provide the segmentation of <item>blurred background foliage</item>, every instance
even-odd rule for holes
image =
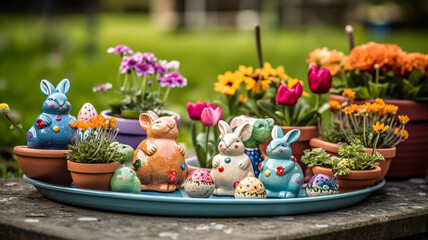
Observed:
[[[234,71],[240,65],[258,66],[252,27],[255,22],[261,22],[264,60],[275,66],[283,65],[288,75],[305,81],[305,90],[308,91],[306,74],[308,65],[306,61],[309,52],[316,48],[327,47],[348,53],[347,37],[344,30],[345,24],[351,24],[354,28],[356,44],[364,43],[370,40],[398,44],[406,51],[428,53],[428,34],[427,30],[428,3],[424,1],[376,1],[296,0],[292,1],[270,0],[266,1],[248,0],[233,1],[169,0],[136,1],[128,0],[84,1],[27,0],[19,1],[5,0],[0,3],[0,102],[8,103],[12,111],[11,116],[27,130],[41,110],[44,97],[39,88],[41,79],[47,79],[55,85],[65,77],[71,81],[71,88],[67,95],[72,105],[71,115],[76,115],[84,102],[91,102],[99,112],[108,108],[107,103],[115,95],[113,91],[92,93],[92,87],[107,82],[115,84],[120,58],[106,53],[108,47],[124,44],[136,51],[153,52],[160,59],[181,61],[180,71],[188,80],[188,86],[171,92],[166,108],[180,113],[184,120],[179,140],[187,149],[191,149],[189,123],[185,103],[199,100],[210,101],[219,95],[212,89],[218,75],[230,70]],[[16,172],[16,165],[12,161],[11,147],[25,143],[25,137],[16,130],[10,130],[10,123],[4,118],[0,118],[0,178],[8,175],[4,169]]]

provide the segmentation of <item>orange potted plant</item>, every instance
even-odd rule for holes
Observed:
[[[79,122],[71,122],[70,125],[78,131],[74,145],[69,145],[70,152],[67,156],[67,166],[76,187],[98,190],[108,191],[111,177],[125,157],[123,153],[119,152],[119,143],[113,142],[119,130],[115,126],[116,118],[105,118],[102,114],[92,118],[86,123]]]
[[[344,89],[349,88],[355,91],[355,99],[353,103],[361,104],[367,101],[374,102],[376,98],[384,98],[386,103],[395,105],[399,107],[398,114],[407,115],[413,119],[406,127],[412,138],[397,146],[397,154],[386,177],[399,178],[405,178],[419,176],[426,174],[428,165],[425,155],[425,148],[428,144],[428,137],[426,133],[428,126],[428,55],[419,53],[407,53],[395,44],[382,44],[371,42],[353,47],[353,28],[347,25],[347,31],[350,36],[350,52],[348,56],[336,50],[320,49],[315,49],[310,55],[308,62],[314,62],[329,69],[333,76],[333,83],[329,99],[337,101],[341,104],[346,101]]]
[[[320,138],[311,139],[310,144],[312,148],[322,148],[334,156],[338,156],[339,146],[340,143],[352,143],[355,139],[359,139],[365,148],[364,151],[369,154],[373,154],[379,152],[386,160],[379,163],[382,173],[376,181],[381,181],[387,173],[392,160],[395,156],[396,150],[395,146],[407,139],[410,136],[405,128],[409,120],[408,116],[402,115],[398,115],[399,121],[394,121],[398,110],[398,106],[386,103],[381,99],[377,99],[374,103],[367,102],[363,104],[350,104],[347,102],[341,105],[336,101],[330,101],[329,104],[332,115],[329,128],[324,128],[321,132]],[[344,89],[346,94],[351,101],[355,94],[351,89]]]

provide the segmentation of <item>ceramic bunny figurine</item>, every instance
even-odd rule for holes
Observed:
[[[27,148],[44,149],[66,149],[71,142],[76,133],[74,129],[70,127],[70,121],[76,121],[75,117],[70,115],[71,106],[65,95],[68,91],[70,87],[69,79],[64,79],[58,84],[56,88],[47,80],[42,80],[40,86],[42,92],[46,97],[42,107],[42,112],[36,119],[34,123],[28,131],[27,134]]]
[[[267,197],[290,198],[298,197],[303,181],[303,174],[302,170],[297,162],[297,159],[292,154],[290,145],[298,140],[300,136],[300,130],[296,129],[291,130],[284,136],[283,132],[280,127],[274,126],[272,133],[272,140],[267,149],[268,158],[259,165],[260,172],[259,179],[265,186],[267,193]]]
[[[218,125],[223,137],[218,146],[219,151],[220,153],[213,157],[211,175],[214,180],[215,186],[214,195],[227,195],[234,196],[235,188],[239,181],[246,177],[254,177],[254,172],[249,157],[244,152],[244,145],[241,138],[249,129],[249,123],[245,123],[236,128],[234,132],[226,122],[222,120],[220,120]]]
[[[251,161],[254,172],[256,177],[258,177],[260,172],[258,169],[258,165],[265,159],[259,149],[259,145],[266,142],[270,139],[270,135],[274,124],[274,120],[270,118],[262,119],[264,118],[254,118],[243,115],[233,118],[230,125],[232,129],[244,123],[249,123],[250,125],[249,129],[245,135],[241,138],[244,143],[245,149],[244,153],[248,155]]]
[[[180,188],[187,176],[187,166],[184,161],[184,149],[176,143],[179,131],[177,127],[176,116],[170,117],[158,117],[153,111],[148,111],[139,116],[140,126],[147,132],[147,139],[142,141],[134,152],[133,165],[136,170],[137,175],[141,183],[141,190],[168,192],[172,192]]]

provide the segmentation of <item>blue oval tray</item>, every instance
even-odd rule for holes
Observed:
[[[77,206],[113,211],[143,214],[175,216],[218,217],[270,216],[301,214],[333,210],[350,206],[360,202],[370,195],[370,193],[384,186],[385,180],[372,187],[362,190],[346,193],[325,196],[313,197],[305,197],[303,193],[299,198],[289,199],[236,199],[232,197],[218,196],[214,196],[206,199],[202,198],[192,198],[188,197],[183,189],[170,193],[148,192],[141,192],[141,194],[132,194],[107,191],[100,191],[59,186],[45,183],[29,178],[23,175],[24,180],[34,185],[39,192],[46,197],[55,201]]]

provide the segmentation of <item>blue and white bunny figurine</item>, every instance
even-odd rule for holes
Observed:
[[[47,80],[42,80],[40,86],[43,93],[46,97],[42,107],[42,112],[36,119],[34,123],[28,131],[27,134],[27,147],[37,149],[66,149],[71,142],[76,133],[74,129],[70,127],[70,121],[76,121],[75,117],[70,115],[71,106],[65,95],[68,91],[70,87],[69,79],[64,79],[58,84],[56,88]]]
[[[300,130],[294,129],[288,132],[285,136],[281,128],[275,125],[271,134],[273,139],[267,148],[267,152],[268,158],[259,165],[260,172],[259,179],[265,186],[267,193],[267,197],[288,198],[293,198],[298,196],[302,186],[304,178],[302,170],[297,162],[296,158],[292,155],[292,151],[290,145],[298,140],[300,136]]]

